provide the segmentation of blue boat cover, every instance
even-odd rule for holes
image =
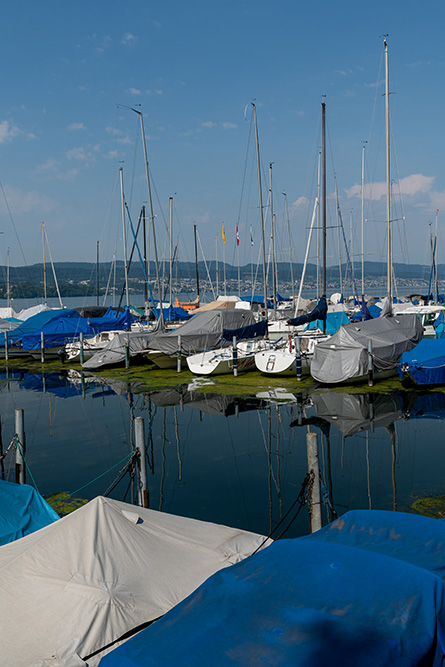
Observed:
[[[163,313],[164,321],[178,321],[190,319],[192,317],[192,313],[190,313],[186,310],[180,307],[174,307],[170,306],[170,307],[162,309]],[[158,320],[161,312],[159,308],[151,308],[151,310],[155,315]]]
[[[136,318],[133,317],[128,309],[124,312],[120,314],[110,308],[102,318],[83,318],[77,312],[77,317],[61,317],[52,320],[43,325],[39,330],[22,336],[22,346],[24,350],[40,349],[41,343],[41,331],[44,335],[44,342],[46,348],[61,346],[79,337],[81,332],[85,336],[92,337],[102,331],[120,330],[129,329],[132,323]]]
[[[59,516],[33,487],[25,484],[22,485],[0,480],[0,545],[7,544],[36,531],[58,520]]]
[[[337,312],[327,313],[326,318],[326,334],[333,335],[339,329],[341,325],[345,324],[350,323],[350,320],[344,311]],[[306,326],[304,330],[317,329],[323,330],[323,320],[317,319]]]
[[[235,335],[238,340],[254,339],[256,338],[265,336],[267,334],[268,326],[268,320],[262,320],[254,324],[248,325],[247,326],[235,329],[223,329],[223,333],[222,337],[224,340],[232,342]]]
[[[297,326],[308,323],[313,322],[316,320],[320,320],[324,321],[326,319],[327,311],[328,310],[326,297],[322,296],[313,310],[309,313],[287,320],[287,324],[294,326]]]
[[[42,311],[24,321],[24,322],[12,331],[8,333],[8,341],[11,343],[21,343],[24,335],[40,331],[48,323],[53,320],[56,320],[62,317],[79,319],[79,314],[76,310],[63,308],[61,309],[51,309]],[[4,346],[4,333],[0,333],[0,346]]]
[[[445,522],[417,515],[369,510],[358,510],[347,513],[325,528],[305,538],[279,541],[235,565],[224,569],[211,577],[189,597],[156,622],[103,658],[103,667],[227,665],[267,665],[391,667],[440,666],[444,647],[445,607],[443,602],[445,593],[444,568]]]
[[[417,385],[436,385],[445,383],[445,339],[424,338],[410,351],[402,354],[398,367],[399,376],[403,379],[404,373],[408,372],[411,377]]]

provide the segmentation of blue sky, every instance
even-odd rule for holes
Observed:
[[[334,175],[335,171],[346,237],[351,237],[355,261],[360,261],[361,175],[362,145],[367,140],[365,176],[366,257],[372,260],[385,260],[383,34],[388,34],[393,147],[392,170],[394,201],[394,261],[429,263],[429,231],[435,231],[436,208],[439,212],[438,262],[445,261],[445,236],[444,104],[445,51],[443,47],[444,5],[436,1],[374,2],[368,5],[356,2],[242,1],[167,0],[155,3],[148,0],[38,3],[28,1],[10,6],[0,28],[3,69],[0,120],[0,262],[4,263],[8,246],[12,266],[41,262],[41,221],[45,222],[53,261],[95,261],[98,240],[101,260],[112,260],[117,238],[118,256],[122,259],[122,228],[118,168],[123,167],[125,194],[134,223],[147,194],[138,115],[120,105],[132,106],[143,111],[160,257],[166,253],[169,196],[174,196],[174,242],[179,238],[178,259],[193,260],[193,227],[196,223],[207,261],[215,257],[215,237],[222,258],[221,225],[226,225],[226,261],[235,262],[235,226],[239,225],[241,264],[250,261],[250,224],[253,228],[255,260],[259,251],[258,192],[249,103],[256,101],[266,206],[269,186],[269,166],[272,162],[273,204],[277,221],[277,257],[286,262],[290,254],[284,192],[289,206],[293,260],[302,262],[317,183],[317,158],[320,148],[320,103],[326,99],[328,138],[327,174],[329,226],[335,227]],[[329,230],[328,262],[337,263],[337,230]],[[266,234],[269,238],[269,209],[265,207]]]

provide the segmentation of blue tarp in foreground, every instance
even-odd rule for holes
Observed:
[[[106,656],[101,663],[104,667],[227,665],[276,665],[364,667],[414,667],[441,664],[445,618],[444,595],[445,522],[404,513],[365,510],[348,512],[332,524],[308,537],[290,540],[280,540],[236,565],[223,569],[209,579],[190,596],[162,618]]]
[[[423,338],[416,346],[413,350],[402,354],[398,367],[399,376],[403,379],[404,371],[407,371],[416,384],[424,386],[441,384],[445,384],[445,339]]]
[[[22,485],[0,480],[0,545],[7,544],[36,531],[59,519],[58,515],[48,504],[33,487],[23,484]]]

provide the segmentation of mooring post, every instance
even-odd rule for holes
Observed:
[[[236,336],[233,336],[233,374],[236,378],[237,377],[238,369],[238,365],[237,346],[237,340]]]
[[[41,338],[40,342],[41,352],[41,363],[43,364],[45,361],[44,342],[44,334],[42,330],[40,339]]]
[[[80,364],[82,365],[84,362],[84,349],[83,332],[81,332],[79,338],[80,350],[79,348],[80,358]]]
[[[19,408],[15,409],[15,435],[17,439],[16,446],[16,483],[21,484],[25,484],[25,471],[24,458],[25,446],[24,423],[24,410]]]
[[[147,486],[147,476],[145,450],[145,439],[144,418],[139,416],[135,418],[135,443],[139,458],[139,470],[138,493],[139,506],[149,508],[149,492]]]
[[[368,341],[368,386],[372,387],[374,382],[374,369],[373,364],[372,345],[372,341],[370,338]]]
[[[178,334],[178,340],[177,359],[177,372],[180,373],[181,371],[181,361],[182,347],[182,343],[181,336],[182,335]]]
[[[309,480],[309,513],[310,533],[317,532],[322,526],[321,501],[319,465],[317,433],[308,432],[306,437],[307,445],[307,452]]]
[[[301,348],[301,340],[297,333],[295,340],[295,359],[296,375],[297,381],[301,381],[302,377],[302,371]]]
[[[128,369],[130,365],[130,355],[129,342],[128,333],[125,340],[125,368]]]
[[[8,361],[9,357],[8,342],[8,335],[6,330],[4,333],[5,355],[5,361]]]

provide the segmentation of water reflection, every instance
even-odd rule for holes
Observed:
[[[138,503],[138,467],[126,467],[135,446],[135,417],[143,417],[145,428],[143,464],[146,468],[149,501],[152,508],[267,534],[299,535],[308,533],[307,509],[300,496],[307,471],[306,433],[317,432],[323,506],[323,524],[349,509],[360,508],[409,510],[414,498],[444,493],[443,418],[445,414],[445,393],[348,394],[325,390],[311,393],[274,389],[247,396],[217,394],[214,385],[186,385],[148,390],[143,384],[72,373],[27,374],[13,371],[0,377],[2,396],[2,446],[4,452],[14,432],[14,408],[24,408],[29,484],[32,478],[43,495],[63,490],[85,498],[108,494],[117,499]],[[10,479],[13,463],[4,458],[2,476]]]

